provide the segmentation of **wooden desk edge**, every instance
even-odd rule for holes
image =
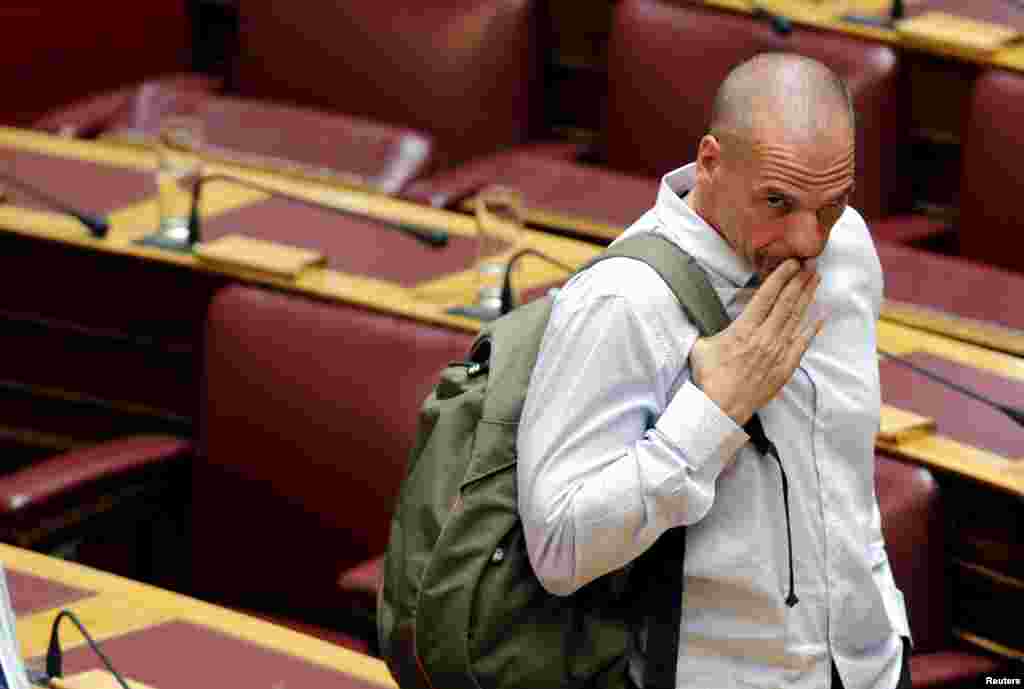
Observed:
[[[873,40],[900,47],[905,49],[976,64],[1008,68],[1019,71],[1024,71],[1024,58],[1017,43],[1012,43],[991,53],[981,53],[944,46],[923,46],[908,40],[899,32],[893,29],[866,25],[843,21],[839,16],[811,16],[807,12],[793,11],[782,3],[768,3],[765,9],[783,16],[795,24],[834,31],[840,33]],[[748,0],[700,0],[705,5],[716,9],[746,14],[753,14],[753,3]]]
[[[254,643],[262,647],[297,657],[321,667],[349,674],[361,680],[389,689],[395,685],[383,661],[261,619],[253,617],[186,596],[132,580],[7,544],[0,544],[0,560],[5,568],[21,571],[69,586],[94,591],[94,595],[62,607],[74,609],[91,607],[106,610],[108,615],[119,616],[119,609],[149,608],[154,612],[141,627],[151,626],[162,621],[178,620],[204,626],[238,639]],[[45,651],[46,640],[41,638],[31,645],[22,636],[45,621],[47,630],[58,608],[39,611],[19,620],[18,635],[26,655],[31,657]],[[108,630],[105,635],[93,633],[97,641],[141,628],[136,619],[104,625]],[[79,647],[86,642],[77,634],[75,644],[66,648]]]

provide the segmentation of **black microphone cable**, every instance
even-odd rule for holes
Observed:
[[[516,262],[520,260],[523,256],[532,255],[560,268],[570,274],[574,272],[574,269],[568,265],[551,257],[544,253],[532,248],[524,248],[511,256],[508,262],[503,279],[500,296],[500,306],[499,313],[503,315],[508,313],[515,307],[512,289],[511,280],[512,270]]]
[[[1020,425],[1024,426],[1024,410],[1010,405],[1005,405],[988,398],[969,388],[949,380],[930,370],[913,363],[897,355],[878,348],[878,352],[885,358],[908,368],[934,381],[944,385],[970,398],[985,404],[999,411]]]
[[[0,180],[12,187],[16,188],[28,195],[63,213],[73,217],[86,226],[93,237],[100,239],[105,237],[109,229],[109,224],[106,218],[77,210],[48,193],[5,172],[0,172]]]
[[[101,660],[107,669],[123,689],[130,689],[122,676],[113,666],[109,658],[105,655],[74,613],[67,609],[62,609],[56,617],[52,625],[50,640],[46,655],[46,673],[49,678],[63,678],[62,661],[62,653],[60,645],[58,632],[60,622],[66,617],[75,624],[91,648]]]
[[[200,221],[198,209],[201,195],[201,186],[207,182],[218,180],[236,184],[263,192],[271,196],[284,198],[300,204],[333,212],[343,216],[376,223],[388,228],[399,231],[431,247],[438,248],[446,246],[449,238],[449,232],[435,228],[394,221],[342,208],[278,190],[244,179],[224,174],[211,174],[201,177],[194,185],[188,225],[187,245],[190,247],[200,240]]]

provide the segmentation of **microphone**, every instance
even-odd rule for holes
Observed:
[[[373,222],[387,228],[396,230],[434,248],[445,247],[450,236],[446,230],[389,220],[372,215],[353,211],[278,190],[244,179],[224,174],[211,174],[199,177],[193,188],[186,237],[176,238],[159,232],[142,239],[140,243],[161,248],[185,252],[191,251],[194,244],[200,241],[200,222],[199,207],[202,186],[209,181],[224,181],[263,192],[273,197],[283,198],[305,206],[327,210],[343,216]]]
[[[1024,410],[1010,405],[1002,404],[986,397],[971,389],[949,380],[937,374],[930,370],[917,365],[899,356],[878,348],[878,352],[889,360],[893,361],[952,389],[970,398],[983,403],[999,411],[1020,425],[1024,426]]]
[[[104,217],[77,210],[53,196],[30,184],[4,172],[0,172],[0,181],[20,190],[29,196],[67,215],[73,217],[86,226],[93,237],[100,239],[105,237],[109,229],[109,223]]]
[[[70,619],[79,630],[91,648],[101,660],[107,669],[123,689],[130,689],[123,677],[114,667],[109,659],[102,651],[74,613],[67,609],[62,609],[52,623],[50,639],[46,654],[46,673],[48,679],[63,678],[62,660],[63,660],[58,631],[60,622],[65,618]]]

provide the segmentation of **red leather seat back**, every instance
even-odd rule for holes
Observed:
[[[206,335],[205,403],[201,457],[197,459],[193,479],[193,574],[198,593],[240,603],[276,593],[291,602],[313,606],[336,597],[340,572],[385,550],[392,507],[416,430],[419,407],[446,362],[463,357],[471,342],[471,335],[341,304],[330,304],[233,285],[220,291],[210,306]]]
[[[526,139],[534,123],[534,111],[541,105],[538,91],[542,45],[536,0],[450,0],[440,3],[410,3],[404,0],[376,0],[372,2],[240,2],[240,47],[234,85],[242,96],[313,105],[395,125],[416,128],[432,135],[449,164]]]
[[[959,230],[960,251],[963,256],[1024,273],[1024,254],[1019,247],[1019,239],[1024,223],[1024,208],[1020,205],[1021,190],[1020,174],[1024,157],[1024,141],[1020,135],[1021,123],[1024,119],[1024,75],[1003,71],[991,71],[983,74],[977,79],[971,96],[962,147],[962,170]]]
[[[852,205],[868,218],[878,217],[898,209],[908,191],[905,179],[894,168],[894,152],[902,130],[904,107],[898,86],[898,62],[896,52],[884,45],[794,26],[789,36],[778,35],[767,22],[745,16],[692,6],[674,6],[655,0],[623,0],[616,9],[609,51],[609,75],[606,123],[608,164],[617,169],[658,176],[694,159],[700,137],[707,132],[713,99],[718,87],[731,68],[758,53],[769,51],[792,51],[820,60],[845,80],[852,94],[858,118],[857,159],[857,185]]]
[[[220,96],[190,88],[180,81],[155,80],[139,86],[119,122],[113,122],[110,136],[155,137],[166,119],[180,114],[194,117],[201,122],[204,147],[207,155],[216,160],[359,186],[386,193],[395,193],[430,166],[433,145],[429,137],[418,132],[345,115],[263,101]]]
[[[890,563],[896,583],[904,594],[916,655],[945,650],[951,646],[950,592],[945,534],[946,524],[938,485],[928,469],[879,454],[876,458],[876,490],[880,507],[883,531]]]

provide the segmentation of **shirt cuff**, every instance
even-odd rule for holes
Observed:
[[[710,468],[717,475],[725,464],[750,440],[748,434],[727,415],[691,381],[687,381],[678,391],[656,423],[657,431],[681,450],[694,469]]]

